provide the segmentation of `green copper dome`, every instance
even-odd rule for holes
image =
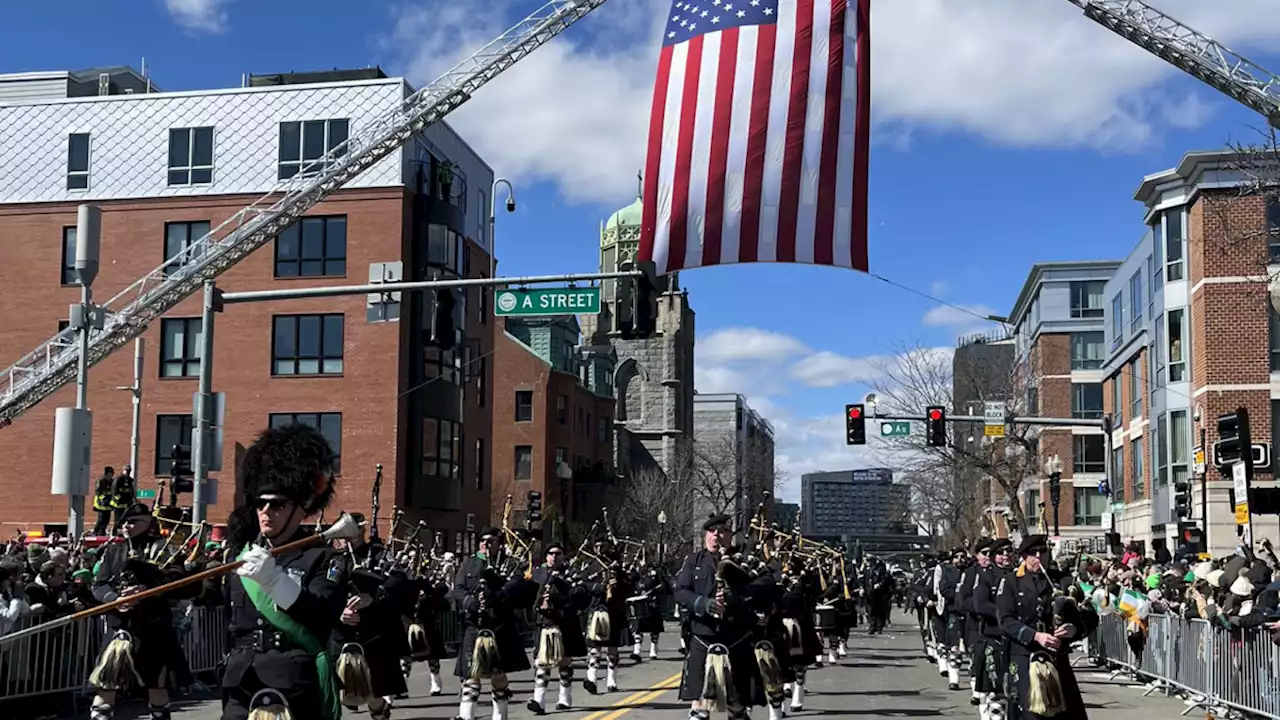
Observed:
[[[632,204],[619,210],[612,215],[608,220],[605,227],[606,230],[622,227],[637,227],[641,225],[643,208],[641,199],[637,198]]]

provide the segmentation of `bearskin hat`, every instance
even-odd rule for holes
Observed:
[[[280,495],[298,504],[308,516],[320,513],[328,506],[334,495],[334,453],[328,441],[316,428],[295,424],[265,430],[245,452],[238,467],[238,486],[243,489],[246,503],[234,511],[228,523],[231,534],[240,538],[257,536],[257,519],[254,510],[255,501],[266,495]]]

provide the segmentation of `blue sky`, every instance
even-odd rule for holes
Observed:
[[[1184,151],[1255,140],[1262,119],[1089,21],[1065,0],[879,0],[873,13],[874,130],[870,185],[871,270],[902,284],[984,313],[1007,314],[1032,262],[1123,257],[1142,235],[1141,207],[1130,198],[1142,176],[1173,166]],[[422,84],[539,4],[525,0],[432,0],[352,3],[333,0],[122,0],[107,14],[100,2],[13,3],[0,30],[0,72],[71,69],[146,61],[157,84],[167,90],[235,86],[243,74],[378,65]],[[599,221],[634,198],[665,0],[613,0],[550,46],[543,48],[478,94],[449,121],[519,190],[520,212],[499,219],[498,252],[505,274],[587,271],[596,267]],[[882,356],[901,343],[950,348],[958,335],[983,328],[973,317],[854,272],[803,266],[758,265],[702,269],[681,274],[698,316],[698,390],[742,393],[777,426],[780,467],[791,475],[872,462],[872,451],[848,451],[842,442],[842,405],[862,398]],[[1269,0],[1148,0],[1153,4],[1271,68],[1280,70],[1280,57],[1263,51],[1280,39],[1280,21]],[[794,479],[784,495],[799,493]]]

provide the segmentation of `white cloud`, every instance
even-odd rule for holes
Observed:
[[[941,280],[932,282],[929,293],[936,297],[940,297],[946,294],[949,287],[948,282]]]
[[[1075,147],[1131,151],[1153,142],[1163,128],[1203,125],[1214,106],[1230,101],[1203,87],[1197,95],[1175,93],[1162,84],[1179,71],[1084,17],[1079,9],[1062,0],[985,0],[981,2],[915,0],[874,4],[874,103],[877,142],[906,150],[918,130],[958,130],[1016,147]],[[666,0],[611,2],[495,80],[450,119],[503,175],[554,182],[569,200],[619,202],[634,192],[636,170],[642,165],[661,22],[670,3]],[[399,8],[384,43],[389,55],[415,82],[425,82],[500,33],[529,3],[489,0],[450,4],[416,0]],[[1274,0],[1233,0],[1229,13],[1205,0],[1161,0],[1159,8],[1239,51],[1280,41],[1280,14],[1274,13]],[[171,8],[215,6],[214,0],[166,0]]]
[[[696,357],[714,363],[741,361],[781,361],[809,351],[807,347],[795,338],[781,333],[749,327],[738,327],[718,330],[696,341]]]
[[[223,8],[230,0],[164,0],[166,8],[177,24],[184,29],[195,32],[222,33],[229,29],[229,15]]]
[[[931,327],[967,327],[988,322],[984,316],[997,314],[995,310],[985,305],[975,305],[953,306],[940,305],[932,308],[925,313],[922,319],[922,324]]]
[[[854,383],[869,383],[882,375],[884,358],[874,357],[852,358],[828,351],[821,351],[803,358],[790,367],[790,377],[808,387],[825,388]]]

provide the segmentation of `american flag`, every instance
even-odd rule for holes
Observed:
[[[867,177],[870,98],[869,0],[676,0],[668,17],[658,69],[649,130],[639,261],[653,261],[659,274],[695,267],[742,262],[796,262],[867,270]]]

